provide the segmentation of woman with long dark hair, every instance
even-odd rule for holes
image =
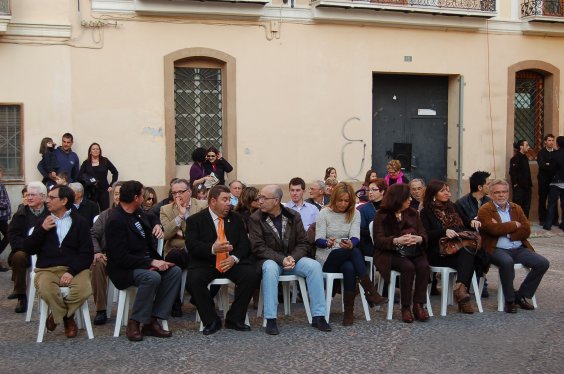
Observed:
[[[218,185],[225,185],[225,173],[230,173],[233,169],[232,165],[225,159],[220,151],[216,148],[212,146],[207,149],[206,160],[204,164],[205,175],[209,175],[213,173],[218,180],[219,180]]]
[[[475,267],[475,254],[468,250],[463,249],[454,254],[446,256],[441,256],[439,252],[439,240],[444,237],[452,239],[458,237],[458,233],[465,230],[473,230],[473,227],[465,227],[463,221],[450,200],[451,195],[449,187],[444,181],[436,180],[432,180],[426,188],[423,204],[423,208],[420,213],[423,224],[427,232],[429,240],[428,251],[428,257],[429,263],[433,266],[454,268],[457,272],[457,277],[454,289],[454,297],[461,312],[469,314],[474,312],[470,299],[470,295],[468,291]],[[472,221],[476,221],[474,226],[479,225],[477,220]]]
[[[88,157],[82,164],[80,169],[78,179],[85,185],[85,195],[98,204],[101,212],[109,208],[109,193],[112,189],[111,187],[118,179],[118,171],[109,159],[103,156],[101,148],[98,143],[92,143],[88,149]],[[111,172],[112,176],[111,182],[108,184],[108,172]]]
[[[376,216],[373,226],[375,251],[374,258],[377,269],[385,280],[389,283],[391,270],[400,271],[400,280],[402,320],[407,323],[413,322],[414,318],[425,322],[429,317],[425,308],[427,284],[429,279],[429,264],[426,257],[425,250],[427,239],[427,235],[419,216],[418,212],[409,206],[411,201],[409,185],[405,184],[394,184],[388,188]],[[413,314],[411,308],[413,302]]]
[[[343,326],[352,325],[354,320],[354,306],[355,290],[358,278],[365,292],[366,299],[370,306],[379,305],[385,303],[387,299],[379,295],[368,275],[368,271],[365,264],[363,255],[358,246],[360,239],[360,213],[355,208],[355,197],[354,190],[350,184],[341,182],[333,189],[329,205],[322,209],[319,214],[316,223],[315,243],[318,248],[316,255],[323,263],[323,271],[329,273],[343,273],[344,291],[343,297],[345,312],[343,318]]]

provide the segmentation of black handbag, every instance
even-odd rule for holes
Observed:
[[[420,256],[422,253],[422,249],[420,245],[418,244],[414,244],[416,245],[410,245],[406,246],[402,245],[395,245],[395,249],[399,254],[402,257],[409,257],[407,258]]]

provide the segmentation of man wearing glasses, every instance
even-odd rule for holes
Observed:
[[[318,180],[311,183],[309,190],[310,198],[306,199],[305,201],[312,204],[320,210],[324,206],[328,204],[330,198],[325,193],[325,185],[324,181]]]
[[[24,249],[30,255],[37,255],[35,282],[38,294],[48,305],[51,311],[47,319],[47,330],[52,331],[63,321],[65,329],[65,335],[69,338],[74,338],[77,334],[77,326],[74,320],[74,313],[92,293],[90,278],[90,269],[94,256],[93,246],[88,222],[71,209],[74,201],[74,192],[68,186],[56,185],[47,193],[46,204],[50,214],[40,223],[36,225],[31,235],[24,240]],[[59,287],[68,287],[71,292],[63,299]]]
[[[17,313],[25,313],[27,310],[27,299],[26,294],[27,284],[27,270],[30,265],[30,258],[24,250],[24,241],[28,234],[30,228],[34,227],[45,219],[49,212],[45,205],[45,200],[47,192],[45,184],[38,182],[30,182],[27,186],[26,201],[13,216],[8,228],[8,237],[10,241],[11,251],[8,261],[12,268],[12,280],[14,284],[13,292],[8,297],[8,299],[19,299],[15,311]]]
[[[207,202],[198,200],[192,197],[192,191],[187,180],[183,179],[177,179],[171,185],[171,192],[174,202],[163,206],[160,210],[160,220],[163,228],[165,244],[164,249],[164,256],[166,261],[174,263],[183,270],[187,268],[188,262],[188,253],[186,249],[185,242],[186,219],[190,216],[208,207]],[[182,316],[180,297],[177,297],[173,306],[171,316],[178,317]]]
[[[259,208],[250,216],[248,228],[253,252],[257,258],[257,269],[263,273],[262,290],[264,297],[264,316],[267,321],[265,333],[276,336],[279,332],[276,321],[278,300],[278,281],[280,275],[297,275],[305,278],[311,298],[311,304],[312,326],[322,331],[331,331],[331,327],[325,319],[326,312],[325,297],[323,286],[323,273],[319,261],[306,257],[310,249],[300,214],[280,204],[283,194],[281,188],[275,184],[263,188],[259,197]]]
[[[510,313],[517,313],[517,305],[526,310],[533,310],[534,306],[526,300],[533,296],[549,266],[549,261],[535,252],[532,246],[527,239],[530,235],[530,224],[521,207],[515,203],[509,202],[509,185],[505,180],[497,179],[490,183],[489,189],[492,200],[482,205],[478,211],[478,219],[481,224],[482,248],[490,255],[491,263],[498,267],[505,298],[505,312]],[[518,290],[514,291],[513,283],[515,274],[514,267],[516,263],[520,263],[530,270]]]

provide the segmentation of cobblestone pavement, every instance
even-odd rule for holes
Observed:
[[[396,304],[393,321],[386,321],[384,311],[371,310],[372,321],[364,321],[361,305],[357,301],[355,325],[351,327],[341,327],[340,296],[334,300],[331,317],[333,332],[323,333],[307,325],[302,304],[292,304],[292,316],[279,318],[280,336],[269,336],[264,333],[255,310],[249,309],[253,331],[247,333],[224,330],[206,338],[198,330],[194,307],[185,302],[183,317],[170,319],[169,326],[175,333],[171,339],[146,338],[138,343],[129,342],[123,334],[118,338],[112,337],[115,314],[106,326],[94,326],[95,339],[87,340],[85,331],[80,330],[77,339],[66,339],[62,326],[53,332],[47,332],[43,343],[35,343],[39,315],[35,308],[31,323],[25,323],[23,315],[12,313],[16,303],[5,299],[11,289],[10,272],[0,274],[0,372],[74,372],[162,372],[217,373],[235,372],[250,373],[344,372],[383,373],[480,373],[564,373],[563,307],[564,297],[564,234],[554,231],[541,237],[538,233],[532,241],[538,252],[550,259],[551,266],[537,293],[539,309],[531,312],[520,309],[514,316],[496,310],[497,273],[492,270],[488,277],[491,295],[484,303],[484,314],[460,315],[454,306],[450,306],[446,317],[440,317],[440,296],[431,297],[435,316],[425,323],[404,324],[399,319],[399,308]]]

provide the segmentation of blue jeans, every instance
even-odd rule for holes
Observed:
[[[297,275],[305,278],[310,298],[311,313],[313,317],[318,316],[325,316],[326,312],[325,297],[323,279],[323,275],[320,263],[315,260],[304,257],[298,261],[292,270],[285,270],[273,260],[266,260],[262,266],[262,288],[264,304],[264,317],[268,319],[273,319],[277,317],[278,294],[278,280],[280,275]]]
[[[354,291],[356,286],[356,277],[361,278],[368,274],[362,253],[357,247],[350,249],[337,248],[332,250],[323,266],[323,271],[333,273],[343,273],[343,286],[345,291]]]

